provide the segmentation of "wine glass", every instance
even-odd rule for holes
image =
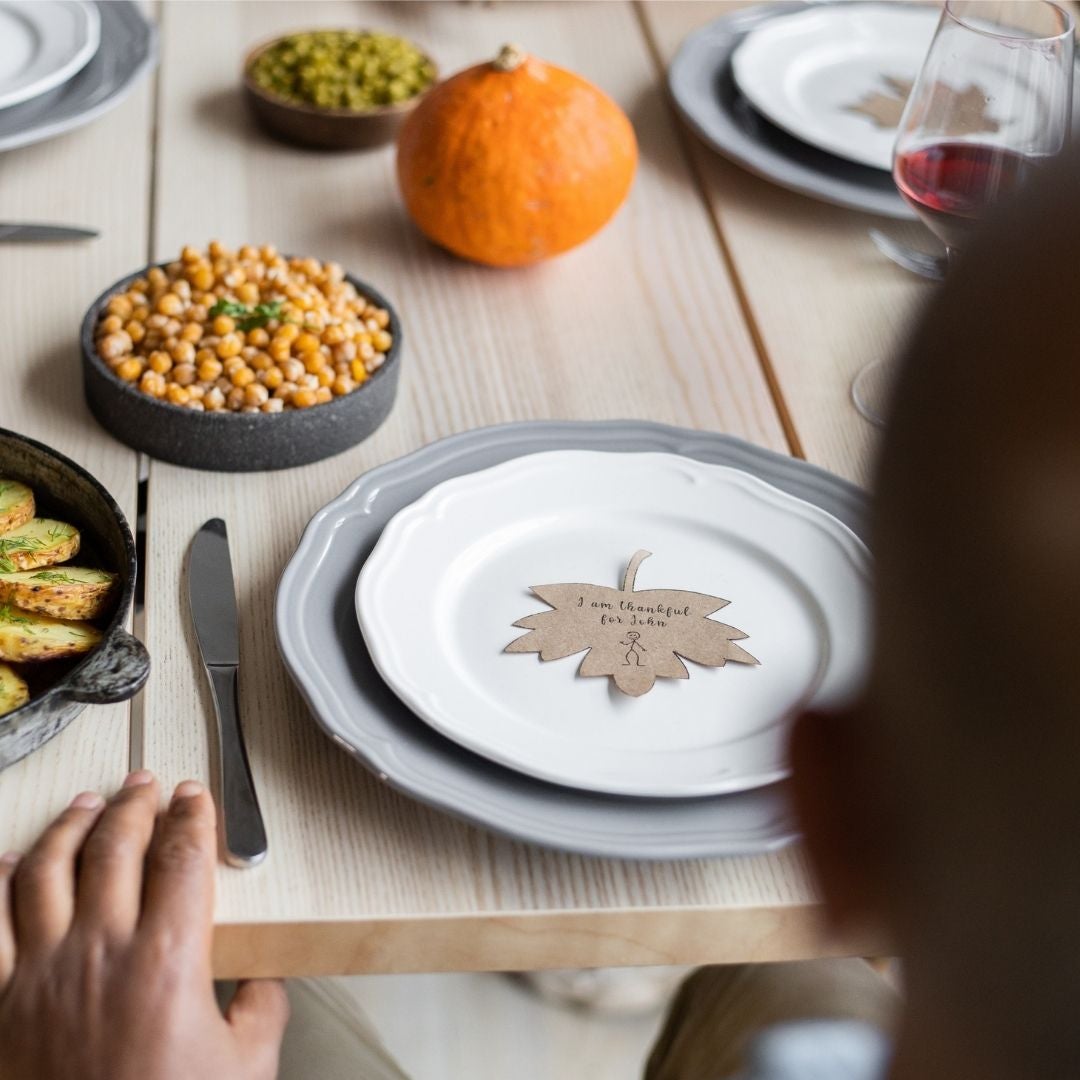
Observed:
[[[893,155],[893,178],[902,197],[945,246],[950,263],[961,256],[986,214],[1013,195],[1035,171],[1064,150],[1069,138],[1073,71],[1073,18],[1066,10],[1047,0],[947,0],[929,50],[901,117]],[[863,368],[852,385],[853,402],[865,418],[881,425],[891,377],[891,362],[879,361]]]

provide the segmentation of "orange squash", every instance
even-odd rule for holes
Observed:
[[[537,262],[570,249],[592,236],[613,216],[629,192],[637,162],[637,143],[629,119],[607,95],[579,76],[529,56],[514,46],[505,46],[495,61],[467,69],[430,91],[404,123],[398,140],[397,175],[407,209],[420,229],[436,243],[465,258],[493,266],[516,266]]]

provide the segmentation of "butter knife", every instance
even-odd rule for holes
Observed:
[[[59,242],[71,240],[83,240],[95,238],[100,234],[95,230],[78,227],[37,223],[0,223],[0,242],[20,242],[24,243],[45,242]]]
[[[219,740],[219,787],[227,863],[239,867],[253,866],[262,861],[267,853],[267,839],[240,724],[238,693],[239,645],[238,615],[226,526],[223,520],[215,518],[203,524],[192,543],[189,560],[189,604],[201,655],[213,696]]]

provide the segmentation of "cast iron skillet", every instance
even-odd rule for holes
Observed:
[[[145,683],[150,671],[150,659],[144,646],[123,628],[134,594],[137,567],[135,543],[122,511],[102,485],[77,464],[34,440],[0,428],[0,476],[21,481],[33,489],[42,515],[56,517],[74,524],[82,534],[82,546],[78,561],[120,574],[120,592],[99,646],[84,658],[21,667],[31,685],[31,700],[26,704],[0,718],[0,770],[34,751],[65,728],[89,703],[112,703],[130,699]]]

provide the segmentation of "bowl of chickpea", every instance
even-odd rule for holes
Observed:
[[[246,245],[234,251],[215,241],[204,250],[186,245],[174,261],[148,266],[116,283],[95,300],[84,317],[81,333],[85,396],[93,416],[119,440],[155,458],[188,467],[229,472],[274,470],[309,464],[344,451],[369,437],[385,420],[396,397],[402,340],[399,317],[384,296],[331,261],[280,255],[274,247]]]

